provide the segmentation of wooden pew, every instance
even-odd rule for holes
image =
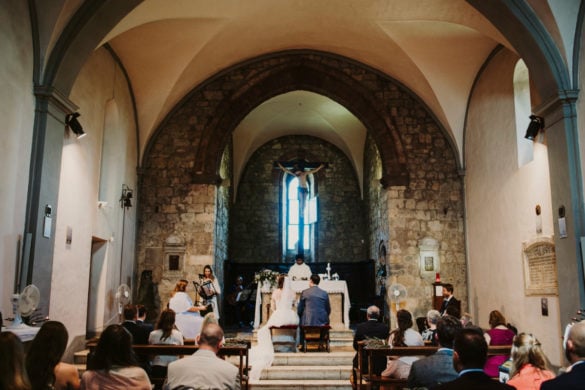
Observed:
[[[381,384],[388,385],[393,389],[402,389],[408,386],[407,379],[398,379],[377,375],[372,372],[373,362],[373,358],[381,356],[396,356],[400,357],[407,356],[428,356],[433,354],[440,348],[435,346],[399,347],[368,347],[366,343],[360,342],[358,345],[358,374],[357,383],[359,389],[370,388],[372,384]],[[498,346],[488,346],[488,356],[495,355],[509,355],[511,350],[511,345],[500,345]],[[365,373],[361,363],[363,354],[366,354],[368,365],[368,369]]]
[[[240,384],[242,389],[248,389],[249,353],[251,342],[242,340],[236,344],[228,343],[220,348],[217,355],[222,357],[229,356],[239,356],[239,366]],[[198,350],[198,346],[192,344],[184,345],[151,344],[143,345],[135,344],[133,347],[135,353],[149,356],[164,355],[174,355],[180,358],[191,355]],[[150,376],[151,383],[155,385],[155,388],[161,388],[167,377],[156,377]],[[92,353],[98,343],[88,343],[87,347]]]

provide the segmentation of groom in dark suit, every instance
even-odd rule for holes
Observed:
[[[326,291],[319,288],[320,278],[318,274],[312,274],[309,281],[309,288],[301,292],[301,294],[298,306],[298,313],[300,320],[300,325],[309,326],[320,326],[329,324],[329,315],[331,311],[329,297]]]
[[[434,354],[425,358],[413,362],[408,379],[408,383],[409,387],[414,388],[422,387],[431,388],[440,384],[449,382],[457,379],[458,374],[453,365],[453,344],[455,335],[458,330],[462,328],[460,320],[450,315],[446,315],[438,319],[436,335],[438,339],[439,347],[438,351]]]

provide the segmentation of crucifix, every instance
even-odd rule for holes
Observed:
[[[304,214],[307,198],[309,194],[308,182],[307,177],[328,166],[328,163],[320,162],[315,162],[311,163],[298,159],[286,162],[275,161],[274,166],[295,177],[299,180],[298,192],[299,204],[299,233],[298,254],[303,254],[304,250]]]

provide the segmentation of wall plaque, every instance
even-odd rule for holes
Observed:
[[[550,238],[541,237],[534,241],[523,244],[524,269],[525,291],[525,296],[558,295],[558,283],[556,259],[554,241]]]

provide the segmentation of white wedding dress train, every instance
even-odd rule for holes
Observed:
[[[270,367],[274,359],[274,348],[271,336],[270,327],[274,326],[295,325],[299,325],[299,318],[297,314],[293,309],[293,305],[295,298],[295,294],[290,285],[290,280],[286,276],[280,298],[276,304],[276,309],[272,314],[264,326],[259,329],[257,333],[257,345],[251,348],[250,353],[250,361],[251,369],[249,375],[250,380],[256,381],[259,380],[263,369]]]

